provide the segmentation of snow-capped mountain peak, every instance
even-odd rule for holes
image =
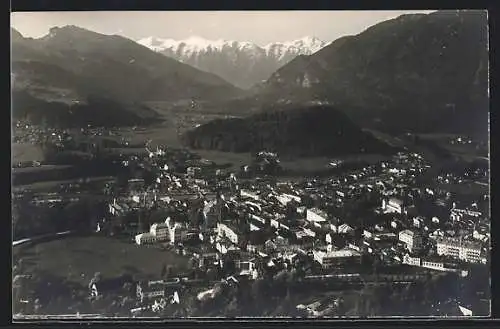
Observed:
[[[294,53],[305,54],[311,54],[317,51],[326,45],[326,43],[315,37],[308,36],[295,40],[291,41],[270,43],[263,47],[261,47],[251,42],[227,40],[221,39],[215,40],[211,40],[198,36],[190,36],[189,38],[181,40],[165,39],[154,37],[148,37],[138,40],[138,43],[156,51],[163,51],[169,49],[175,51],[180,47],[184,47],[184,51],[192,52],[208,51],[209,49],[221,51],[225,46],[230,47],[234,47],[240,49],[261,49],[268,53],[270,49],[277,48],[281,48],[283,52],[290,50]]]
[[[153,37],[149,37],[139,40],[138,43],[153,50],[161,52],[170,50],[176,53],[179,51],[190,54],[210,51],[221,51],[225,47],[233,47],[240,49],[256,48],[257,46],[250,42],[243,42],[221,39],[215,40],[211,40],[198,36],[192,36],[182,40],[164,39]]]
[[[299,55],[309,55],[318,51],[322,48],[327,45],[327,43],[315,37],[306,36],[300,39],[295,40],[291,41],[272,43],[269,44],[264,47],[266,54],[275,56],[281,59],[286,56],[290,54]]]
[[[328,44],[315,37],[307,36],[296,40],[272,43],[264,46],[260,46],[252,42],[219,39],[211,40],[198,36],[192,36],[183,40],[165,39],[154,37],[149,37],[136,41],[140,44],[165,55],[195,67],[218,75],[242,88],[246,88],[267,78],[276,70],[287,63],[298,55],[310,55]]]
[[[267,49],[270,48],[274,46],[279,45],[287,47],[303,47],[301,48],[312,50],[310,51],[315,52],[317,51],[326,45],[327,44],[323,41],[315,37],[306,36],[304,37],[296,40],[290,41],[270,43],[263,48]]]

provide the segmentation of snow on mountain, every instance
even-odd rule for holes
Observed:
[[[210,40],[197,36],[193,36],[183,40],[178,40],[149,37],[139,40],[138,43],[160,53],[205,71],[216,74],[237,86],[241,88],[247,88],[266,79],[275,71],[299,55],[311,55],[328,44],[314,37],[306,37],[292,41],[272,43],[262,47],[251,42],[247,42],[228,40]]]
[[[185,55],[190,55],[212,51],[222,52],[224,48],[232,48],[240,50],[253,50],[259,47],[251,42],[242,42],[219,39],[220,40],[208,40],[197,36],[193,36],[183,40],[165,39],[149,37],[139,40],[138,43],[158,52],[171,51],[175,53],[181,52]]]
[[[263,47],[268,55],[271,55],[279,58],[283,58],[289,54],[300,55],[309,55],[314,53],[318,51],[322,48],[327,45],[327,43],[317,38],[313,37],[305,37],[300,39],[292,41],[279,43],[271,43]]]

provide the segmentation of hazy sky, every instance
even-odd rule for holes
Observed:
[[[262,45],[272,42],[293,40],[306,36],[314,36],[326,41],[332,41],[341,36],[360,33],[368,27],[385,20],[396,17],[402,14],[419,12],[428,13],[432,11],[239,11],[217,11],[185,12],[165,11],[161,12],[119,11],[114,12],[96,11],[90,12],[20,12],[11,14],[11,25],[25,36],[38,38],[48,33],[49,28],[56,26],[74,25],[105,34],[119,34],[135,40],[149,36],[154,36],[162,38],[182,39],[192,36],[199,36],[209,39],[222,39],[242,41],[249,41]]]

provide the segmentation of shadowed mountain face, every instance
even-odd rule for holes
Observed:
[[[345,112],[359,124],[397,131],[446,132],[462,132],[466,133],[487,132],[488,118],[488,53],[487,14],[482,11],[441,11],[427,15],[420,14],[406,15],[380,23],[357,35],[340,38],[311,56],[299,56],[273,74],[270,79],[256,89],[256,96],[251,98],[252,103],[257,97],[263,103],[325,101]]]
[[[138,103],[148,101],[166,101],[173,102],[189,99],[203,100],[229,97],[238,94],[239,90],[222,79],[212,74],[201,71],[154,52],[128,39],[118,36],[107,36],[72,26],[61,28],[53,28],[47,36],[39,39],[23,38],[19,32],[12,30],[12,83],[18,104],[23,104],[21,100],[24,95],[28,95],[43,102],[56,103],[56,108],[63,104],[69,112],[70,104],[95,104],[94,99],[106,99],[106,102],[116,104],[116,111],[108,119],[112,125],[114,120],[120,121],[124,118],[115,118],[116,114],[120,114],[119,108],[123,107],[123,115],[130,115],[131,122],[137,117],[154,118],[156,114]],[[25,111],[14,104],[14,116]],[[53,103],[45,109],[52,108]]]
[[[190,147],[197,148],[236,152],[253,152],[263,150],[273,151],[283,155],[298,156],[321,156],[368,152],[383,153],[389,151],[389,147],[372,136],[363,132],[344,114],[331,107],[323,106],[310,106],[306,107],[294,106],[280,106],[243,118],[215,120],[186,133],[184,137],[185,141]]]

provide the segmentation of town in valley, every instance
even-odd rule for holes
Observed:
[[[201,90],[219,94],[206,101],[202,93],[178,96],[183,100],[160,100],[152,87],[139,91],[127,85],[108,89],[108,95],[144,93],[148,108],[118,112],[120,105],[88,101],[88,107],[73,100],[63,106],[62,95],[70,89],[76,92],[65,97],[80,99],[90,75],[103,74],[90,56],[100,56],[101,47],[88,53],[80,44],[102,36],[70,25],[54,30],[41,39],[12,36],[14,99],[12,127],[13,318],[174,318],[249,317],[338,318],[365,317],[452,317],[489,316],[490,312],[490,180],[487,126],[478,134],[458,127],[456,131],[422,130],[428,124],[409,119],[407,124],[423,125],[398,131],[360,121],[364,115],[346,118],[329,107],[347,107],[348,95],[340,104],[323,97],[320,90],[309,98],[298,92],[289,92],[303,99],[287,102],[266,99],[270,94],[315,88],[327,76],[317,73],[317,82],[281,87],[296,64],[306,71],[317,64],[310,62],[303,68],[296,62],[319,55],[318,68],[341,40],[316,44],[318,49],[287,62],[265,82],[256,91],[262,98],[238,94],[223,104],[221,97],[235,88],[218,81]],[[103,53],[125,49],[115,59],[101,58],[120,79],[118,62],[134,66],[143,61],[173,64],[175,58],[179,84],[188,84],[191,76],[205,74],[195,83],[171,94],[184,94],[213,77],[195,66],[198,62],[183,60],[173,48],[153,49],[147,38],[136,44],[110,35]],[[459,115],[458,105],[445,104],[440,119],[445,126]],[[455,24],[445,11],[428,14],[407,14]],[[255,106],[267,106],[285,107],[284,114],[254,111]],[[96,82],[89,90],[89,96],[106,89]],[[423,79],[426,73],[418,67],[412,79]],[[254,85],[240,76],[234,85]],[[67,40],[74,40],[79,45],[67,50]],[[360,34],[371,33],[386,33],[374,27]],[[337,99],[351,92],[334,90]],[[56,49],[50,55],[37,53],[42,49]],[[404,15],[400,24],[416,24]],[[135,60],[123,59],[129,49]],[[86,78],[73,85],[78,73]],[[355,93],[358,80],[349,80]],[[164,78],[152,78],[151,87]],[[221,74],[229,82],[233,73]],[[476,78],[483,72],[482,59]],[[459,94],[456,103],[467,101]],[[114,82],[101,75],[99,81]],[[84,67],[77,73],[69,68]],[[57,57],[59,48],[66,57]],[[479,106],[473,100],[467,106]]]

